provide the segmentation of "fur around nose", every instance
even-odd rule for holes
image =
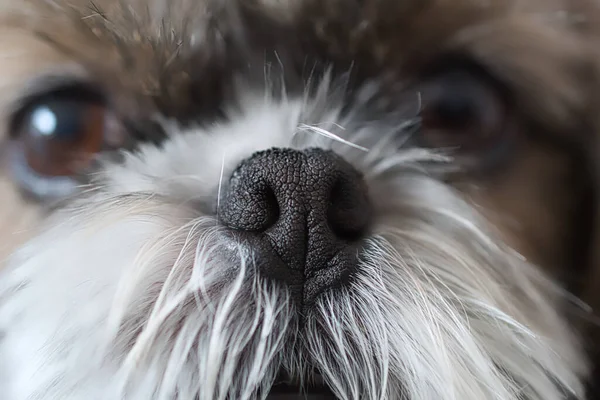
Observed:
[[[240,164],[231,177],[229,188],[219,211],[221,220],[229,228],[258,236],[262,250],[260,268],[261,272],[272,278],[285,281],[307,300],[347,277],[356,264],[356,252],[351,250],[354,244],[362,238],[369,225],[371,213],[366,186],[360,173],[335,153],[319,149],[299,151],[288,149],[270,149],[255,154]]]

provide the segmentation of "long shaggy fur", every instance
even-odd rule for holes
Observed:
[[[481,400],[554,400],[582,397],[585,366],[577,341],[557,310],[563,294],[526,260],[505,245],[476,209],[434,175],[449,157],[407,146],[418,109],[417,97],[414,111],[383,113],[372,107],[375,82],[364,85],[360,105],[343,111],[335,82],[325,79],[318,89],[299,96],[274,94],[269,88],[256,91],[240,85],[238,106],[228,112],[229,120],[207,128],[183,128],[173,121],[161,121],[171,138],[161,147],[148,145],[119,163],[107,162],[91,188],[49,221],[43,233],[14,255],[0,282],[0,383],[3,399],[118,400],[266,399],[281,370],[304,385],[321,378],[340,399]],[[211,211],[236,164],[256,151],[273,147],[333,149],[365,174],[376,212],[376,223],[362,253],[356,275],[349,285],[322,295],[310,313],[300,318],[285,287],[266,280],[255,272],[253,248],[228,236]]]

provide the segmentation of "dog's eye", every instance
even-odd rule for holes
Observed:
[[[23,145],[24,156],[27,163],[32,170],[39,174],[50,176],[65,176],[73,174],[87,164],[92,156],[101,149],[105,121],[104,108],[96,104],[81,103],[70,100],[54,100],[36,105],[27,114],[18,134]]]
[[[95,155],[103,148],[105,129],[107,118],[107,111],[101,100],[88,96],[81,96],[80,93],[67,92],[63,93],[47,95],[34,100],[22,110],[11,126],[12,145],[11,152],[11,163],[16,180],[26,192],[40,199],[51,198],[59,198],[69,194],[76,187],[75,175],[90,165]]]
[[[508,109],[503,97],[496,86],[474,74],[461,71],[455,71],[447,73],[438,74],[427,80],[421,89],[422,106],[421,113],[421,133],[420,138],[425,146],[439,148],[453,148],[463,152],[481,151],[493,146],[507,133]]]

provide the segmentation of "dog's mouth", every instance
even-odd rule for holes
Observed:
[[[267,398],[269,400],[294,400],[298,399],[309,400],[327,400],[336,399],[336,397],[326,384],[321,376],[316,374],[310,383],[301,384],[297,379],[290,378],[286,373],[280,373],[274,385],[271,389]]]
[[[309,400],[328,400],[337,399],[331,391],[326,385],[318,386],[312,386],[308,387],[304,386],[302,389],[299,385],[290,385],[286,384],[284,385],[277,385],[272,388],[267,399],[270,400],[294,400],[298,399]]]

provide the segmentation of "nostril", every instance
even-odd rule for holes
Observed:
[[[329,206],[327,212],[327,221],[330,228],[336,236],[342,239],[350,241],[355,241],[361,239],[366,234],[371,216],[371,211],[368,200],[366,187],[362,184],[362,180],[347,176],[343,176],[336,181],[331,189]]]
[[[254,211],[256,211],[256,228],[253,230],[264,231],[275,224],[279,218],[280,213],[280,209],[276,194],[270,185],[265,184],[257,198],[257,204],[255,204]]]
[[[273,189],[266,181],[256,182],[249,182],[246,180],[237,180],[232,182],[232,186],[225,201],[225,207],[220,211],[223,211],[221,217],[223,222],[229,227],[233,229],[254,232],[263,232],[276,223],[279,218],[280,210],[276,195]]]
[[[262,221],[262,230],[266,230],[275,224],[279,218],[280,210],[278,201],[274,191],[272,187],[267,185],[263,191],[262,200],[261,198],[263,209],[265,210],[265,214]]]

